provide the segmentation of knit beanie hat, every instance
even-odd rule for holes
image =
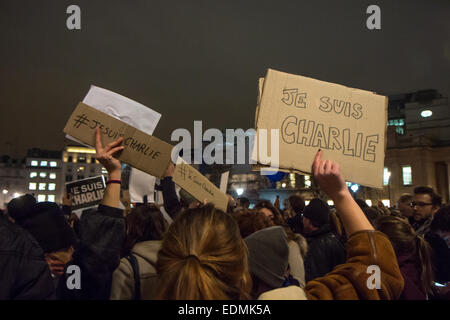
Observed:
[[[280,288],[283,284],[285,280],[285,274],[288,267],[288,262],[289,250],[287,242],[287,235],[283,228],[279,226],[275,226],[263,229],[256,232],[244,239],[247,245],[249,253],[249,259],[250,273],[268,285],[273,288]]]
[[[33,214],[33,211],[36,205],[36,201],[35,197],[29,194],[25,194],[25,195],[15,198],[10,201],[7,206],[8,214],[17,222],[28,217]]]
[[[326,224],[330,224],[330,209],[328,205],[321,199],[316,198],[311,200],[309,204],[304,208],[303,216],[307,218],[312,222],[313,222],[316,227],[320,227]]]
[[[69,247],[75,245],[76,241],[76,237],[74,231],[66,221],[62,212],[58,205],[52,202],[41,202],[36,204],[34,209],[33,214],[20,221],[19,225],[20,225],[30,233],[37,241],[45,253],[55,252]]]

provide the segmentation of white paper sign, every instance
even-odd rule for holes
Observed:
[[[129,185],[130,201],[133,203],[143,203],[143,197],[147,194],[147,199],[149,203],[155,202],[154,199],[154,193],[155,187],[156,177],[155,177],[135,168],[131,168]]]

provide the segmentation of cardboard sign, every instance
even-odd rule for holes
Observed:
[[[173,146],[155,137],[148,135],[141,131],[119,120],[80,102],[70,117],[64,129],[64,132],[90,146],[95,147],[95,130],[98,126],[101,130],[101,136],[103,147],[121,137],[124,138],[123,144],[125,147],[120,154],[118,159],[136,168],[159,178],[163,177],[168,166],[171,160],[171,153]]]
[[[103,176],[94,177],[66,183],[66,192],[72,194],[72,210],[84,209],[98,205],[102,201],[104,193],[105,187],[106,189],[105,181]]]
[[[376,188],[382,188],[384,161],[386,144],[385,137],[387,125],[387,109],[388,101],[387,97],[370,92],[305,77],[285,73],[269,69],[265,78],[259,81],[260,86],[256,116],[256,130],[267,129],[270,137],[270,129],[279,129],[279,168],[306,173],[310,173],[313,160],[318,149],[323,149],[323,158],[338,162],[345,180]],[[259,154],[253,149],[254,160],[259,160]],[[271,153],[269,142],[268,148]]]
[[[222,192],[211,182],[193,167],[185,163],[178,163],[175,168],[173,179],[174,182],[202,203],[205,199],[209,202],[213,203],[215,207],[226,212],[228,202],[228,198],[226,194]]]

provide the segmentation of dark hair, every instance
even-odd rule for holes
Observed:
[[[440,207],[442,203],[442,197],[437,194],[436,194],[432,188],[424,186],[419,186],[414,189],[414,194],[428,194],[431,198],[433,206],[435,206]]]
[[[248,198],[244,197],[239,197],[238,200],[239,200],[242,207],[244,208],[248,208],[250,206],[250,202]]]
[[[273,215],[273,220],[275,224],[281,226],[285,225],[285,222],[281,213],[270,201],[266,200],[262,200],[256,204],[254,208],[254,209],[258,211],[263,208],[265,208],[271,211]]]
[[[434,278],[431,260],[431,249],[427,242],[420,236],[419,237],[409,223],[403,219],[392,216],[382,216],[375,221],[375,229],[382,232],[387,235],[391,242],[397,257],[405,255],[413,255],[419,258],[420,270],[420,287],[424,294],[432,293],[432,283]]]
[[[302,197],[301,197],[297,195],[292,195],[288,198],[289,202],[289,203],[292,209],[296,214],[300,213],[304,210],[305,206],[305,202]]]
[[[255,232],[269,227],[274,226],[274,222],[268,217],[265,214],[255,211],[242,210],[241,212],[234,216],[236,221],[237,221],[242,238],[245,238],[251,234]]]
[[[362,210],[366,217],[373,226],[375,221],[378,217],[382,216],[381,215],[380,212],[374,208],[370,207],[365,207],[367,208],[363,208]]]
[[[399,198],[399,202],[403,203],[407,202],[410,203],[413,199],[413,195],[409,194],[404,194]]]
[[[129,254],[136,243],[144,241],[155,240],[162,240],[163,235],[167,228],[167,223],[158,207],[154,204],[148,204],[136,207],[132,209],[126,218],[127,230],[126,238],[122,255],[125,256]]]
[[[367,208],[369,207],[367,203],[363,200],[358,198],[359,199],[355,199],[355,201],[361,209]]]
[[[450,232],[450,205],[446,205],[438,210],[434,215],[433,219],[431,223],[430,228],[432,231],[436,231],[440,230],[446,232]]]

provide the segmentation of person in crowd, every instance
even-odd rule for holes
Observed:
[[[346,254],[345,247],[331,230],[330,219],[330,210],[327,204],[322,200],[316,198],[311,200],[309,204],[305,208],[303,212],[303,218],[304,230],[308,244],[308,252],[305,258],[305,277],[307,281],[323,276],[330,271],[336,266],[345,262],[346,258]]]
[[[0,300],[46,300],[55,298],[55,288],[44,253],[35,239],[26,231],[17,225],[10,221],[7,217],[2,215],[0,221]]]
[[[401,215],[408,219],[409,223],[412,225],[414,221],[414,211],[412,207],[411,208],[411,203],[413,200],[413,196],[412,194],[404,193],[399,199],[397,203],[397,207]]]
[[[448,284],[450,290],[450,217],[450,205],[446,205],[438,210],[434,215],[434,217],[430,225],[430,231],[425,235],[425,239],[430,245],[433,250],[433,264],[435,268],[435,281],[441,284]]]
[[[236,202],[232,195],[228,194],[227,193],[228,200],[226,212],[230,214],[233,214],[237,207]]]
[[[413,226],[417,234],[423,237],[429,230],[431,223],[433,219],[433,214],[437,212],[440,207],[442,203],[442,198],[437,194],[436,194],[432,188],[421,186],[414,188],[414,196],[411,205],[414,211],[414,222]]]
[[[206,205],[196,208],[184,210],[173,222],[164,236],[156,267],[160,280],[157,298],[162,299],[204,300],[217,299],[225,300],[230,299],[250,299],[251,280],[248,268],[247,248],[242,238],[237,224],[232,216],[210,205]]]
[[[15,206],[17,202],[28,201],[21,198],[12,200],[9,206],[12,210],[13,217],[16,223],[29,232],[36,240],[44,252],[50,271],[56,286],[58,285],[59,278],[63,273],[66,265],[71,261],[77,242],[77,238],[73,230],[66,220],[61,209],[56,203],[50,202],[44,202],[34,203],[25,216],[17,213]]]
[[[235,219],[238,224],[241,236],[245,238],[251,234],[259,230],[270,227],[275,225],[272,219],[260,212],[256,212],[248,210],[240,210],[234,215]]]
[[[242,209],[248,209],[250,205],[250,202],[248,198],[244,197],[240,197],[238,198],[237,199],[237,204],[236,208],[237,210]]]
[[[285,230],[284,233],[286,236],[286,243],[288,247],[288,261],[291,273],[301,287],[305,287],[305,279],[304,260],[307,250],[307,244],[305,239],[301,235],[295,234],[286,226],[280,226]],[[274,222],[262,212],[243,212],[240,214],[235,216],[243,239],[260,230],[275,226]]]
[[[381,216],[383,216],[382,215],[379,210],[375,209],[375,208],[367,206],[362,210],[371,224],[374,225],[375,220]]]
[[[121,261],[119,266],[114,272],[112,281],[111,296],[111,300],[147,300],[152,299],[156,296],[157,288],[157,277],[156,268],[157,254],[161,246],[161,241],[164,233],[168,227],[164,218],[158,207],[154,203],[132,208],[126,219],[127,232]]]
[[[270,201],[266,200],[261,200],[255,205],[254,209],[258,212],[260,212],[264,214],[273,220],[276,225],[285,225],[285,222],[280,212]]]
[[[175,184],[173,180],[173,176],[175,168],[175,164],[170,163],[167,170],[164,178],[160,182],[162,191],[164,208],[171,218],[175,219],[178,214],[185,208],[193,208],[197,207],[202,204],[184,190],[180,190],[180,200],[176,193]]]
[[[116,157],[124,147],[120,145],[124,138],[120,138],[104,147],[102,146],[100,130],[96,128],[96,159],[104,166],[108,173],[108,179],[103,198],[97,209],[82,214],[80,221],[80,241],[78,247],[74,252],[72,260],[66,266],[65,271],[60,278],[57,290],[58,299],[71,300],[79,299],[86,300],[106,300],[110,298],[113,272],[119,265],[121,252],[126,232],[123,210],[119,209],[120,195],[121,163]],[[77,287],[76,275],[79,269],[80,282]],[[67,283],[73,283],[70,288]]]
[[[433,273],[430,248],[427,242],[420,236],[418,236],[407,220],[392,216],[382,216],[375,221],[375,229],[382,232],[388,236],[394,248],[399,266],[404,280],[404,288],[400,299],[405,300],[423,300],[428,299],[428,296],[433,293],[432,289],[433,283]]]
[[[276,199],[274,203],[274,208],[275,206],[278,210],[282,210],[280,208],[280,198],[278,194],[276,197]]]
[[[290,274],[289,249],[287,235],[283,227],[277,226],[273,226],[256,231],[244,239],[248,248],[250,273],[252,277],[252,287],[251,296],[255,299],[259,297],[263,300],[267,291],[269,295],[272,299],[277,294],[272,290],[288,287],[288,291],[283,290],[281,295],[276,297],[279,299],[293,299],[302,300],[306,299],[304,291],[300,289],[300,283]]]
[[[240,235],[238,226],[231,216],[209,206],[186,210],[172,223],[163,239],[162,247],[158,254],[157,271],[161,281],[157,297],[163,299],[249,299],[252,286],[248,269],[247,249]],[[374,229],[352,197],[340,172],[339,165],[329,160],[325,161],[321,159],[320,149],[314,160],[312,169],[315,179],[320,187],[334,202],[348,237],[346,263],[337,266],[329,273],[324,276],[308,282],[303,290],[307,299],[398,299],[402,292],[404,283],[398,265],[393,247],[386,235]],[[367,270],[370,265],[378,265],[381,271],[379,289],[371,288],[366,284],[370,277]],[[284,295],[282,291],[291,290],[289,286],[276,289],[276,296]],[[267,291],[263,298],[272,298],[269,294],[275,290]]]
[[[301,196],[297,195],[291,195],[288,199],[288,206],[287,210],[289,214],[290,218],[286,222],[294,233],[303,234],[303,223],[302,214],[305,207],[305,202]]]

